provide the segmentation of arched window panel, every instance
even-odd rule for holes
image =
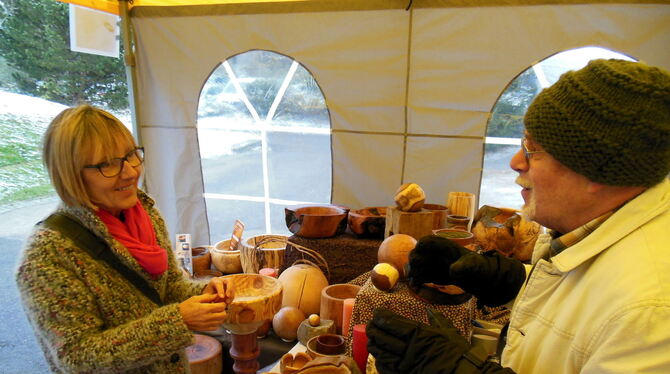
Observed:
[[[268,152],[269,178],[273,183],[270,194],[273,199],[300,201],[323,202],[329,202],[331,197],[331,174],[332,165],[330,149],[330,134],[268,132],[268,143],[270,147]]]
[[[577,70],[583,67],[592,59],[607,58],[614,58],[634,60],[626,55],[600,47],[584,47],[561,52],[549,57],[525,70],[512,80],[499,97],[492,110],[488,120],[485,147],[484,164],[480,192],[479,205],[486,205],[519,209],[524,204],[519,192],[520,188],[516,185],[515,180],[518,174],[509,167],[509,162],[513,156],[519,149],[524,127],[523,118],[533,99],[545,88],[555,83],[564,72],[571,70]]]
[[[198,134],[211,242],[227,239],[237,218],[245,224],[245,237],[268,233],[289,234],[284,221],[284,206],[305,203],[329,203],[331,196],[332,164],[329,114],[320,88],[308,70],[290,57],[269,51],[253,50],[232,57],[222,63],[210,76],[202,89],[198,111]]]
[[[294,75],[283,96],[282,103],[277,109],[273,118],[273,123],[278,126],[283,126],[300,127],[326,130],[329,134],[330,126],[330,120],[324,97],[318,84],[309,71],[296,63]]]

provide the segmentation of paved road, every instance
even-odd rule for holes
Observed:
[[[0,306],[0,350],[0,374],[18,374],[49,373],[48,366],[34,336],[32,329],[27,320],[21,305],[14,278],[16,267],[25,241],[33,225],[48,214],[56,205],[56,199],[44,199],[29,205],[25,204],[14,206],[12,210],[0,212]]]

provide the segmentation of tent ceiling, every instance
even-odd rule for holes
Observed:
[[[669,4],[669,0],[127,0],[129,9],[140,7],[160,7],[179,6],[190,7],[208,5],[220,5],[226,7],[225,14],[251,13],[296,12],[311,11],[397,9],[405,8],[411,3],[413,8],[449,7],[528,5],[567,4],[592,4],[596,3],[619,4],[633,3],[650,4]],[[65,2],[100,10],[109,13],[119,14],[119,0],[58,0]]]

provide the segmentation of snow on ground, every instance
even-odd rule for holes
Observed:
[[[34,116],[47,121],[47,123],[63,110],[69,106],[32,96],[3,91],[0,91],[0,114],[12,114],[20,116]],[[129,112],[121,113],[110,111],[116,117],[133,133],[132,124]]]
[[[0,113],[9,113],[28,116],[37,114],[54,117],[68,106],[35,97],[8,92],[4,91],[0,91]]]

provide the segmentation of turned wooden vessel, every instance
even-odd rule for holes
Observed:
[[[449,214],[469,217],[473,217],[475,213],[475,196],[473,193],[465,192],[449,192],[447,199],[447,205],[449,212]]]
[[[289,206],[285,208],[285,219],[287,227],[291,232],[299,236],[309,238],[326,238],[341,234],[345,231],[347,224],[348,209],[340,206],[323,204],[325,205],[299,205]]]
[[[369,237],[383,238],[385,230],[386,220],[386,207],[366,207],[366,208],[350,211],[348,215],[348,224],[351,231],[358,236]]]
[[[475,237],[475,242],[481,246],[483,250],[495,250],[507,256],[515,258],[522,261],[530,261],[535,243],[540,232],[541,226],[535,222],[525,220],[517,210],[506,208],[498,208],[485,205],[480,208],[475,217],[475,223],[473,226],[472,231]]]
[[[473,233],[460,229],[451,229],[447,228],[449,229],[444,229],[434,230],[433,233],[435,235],[444,237],[462,246],[465,246],[474,242],[475,241]]]
[[[277,269],[281,268],[286,248],[287,237],[282,235],[260,235],[251,237],[241,244],[240,249],[240,262],[244,273],[259,273],[260,269],[265,268],[270,268]]]
[[[333,284],[322,289],[321,293],[320,314],[321,319],[332,320],[334,321],[337,334],[338,333],[342,333],[343,309],[344,300],[348,298],[355,298],[361,288],[360,286],[351,284]]]
[[[241,273],[243,271],[240,258],[239,242],[235,250],[230,250],[230,239],[218,242],[211,251],[211,256],[212,262],[215,268],[225,274]]]
[[[423,209],[429,211],[433,214],[433,229],[437,229],[446,228],[447,222],[447,217],[449,213],[447,206],[439,204],[424,204]]]
[[[235,292],[234,298],[227,308],[227,316],[223,326],[232,334],[232,343],[229,353],[235,361],[233,367],[234,373],[256,373],[259,368],[257,359],[260,353],[256,335],[257,330],[267,319],[272,319],[275,313],[281,308],[282,294],[282,285],[277,279],[267,276],[256,274],[233,274],[222,277],[230,282]]]
[[[222,368],[223,362],[221,353],[222,351],[222,346],[220,342],[214,338],[206,335],[198,334],[194,334],[195,339],[195,343],[189,346],[185,349],[189,362],[191,374],[218,374],[222,372]]]

